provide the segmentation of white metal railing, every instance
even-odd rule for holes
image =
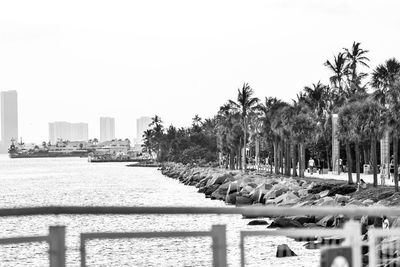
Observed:
[[[254,207],[250,206],[244,207],[209,207],[110,207],[105,206],[99,207],[78,207],[74,206],[64,207],[52,206],[48,207],[21,208],[9,209],[0,209],[0,217],[43,215],[76,214],[174,214],[238,214],[255,217],[312,215],[320,216],[341,214],[350,218],[359,217],[364,215],[381,216],[400,216],[400,208],[393,208],[381,207],[377,208],[355,207],[306,207],[298,208],[262,206]],[[361,250],[363,245],[369,245],[369,266],[375,267],[393,260],[393,256],[385,261],[377,251],[377,246],[381,246],[381,239],[385,237],[398,237],[397,250],[393,249],[389,252],[396,256],[395,252],[400,253],[400,228],[387,230],[369,229],[369,243],[362,243],[361,226],[359,222],[351,220],[345,224],[343,229],[334,228],[314,229],[282,229],[274,231],[240,231],[241,266],[245,266],[245,238],[249,236],[284,236],[295,237],[336,236],[345,238],[346,245],[350,246],[352,251],[352,266],[362,266]],[[226,231],[225,225],[214,225],[210,231],[166,232],[125,232],[81,233],[81,267],[86,265],[86,241],[96,239],[156,238],[189,237],[199,237],[203,236],[212,237],[213,243],[213,266],[226,266],[227,262]],[[50,226],[48,236],[35,236],[4,238],[0,239],[0,244],[7,244],[41,242],[47,242],[49,246],[50,267],[64,267],[66,254],[65,239],[65,226]]]

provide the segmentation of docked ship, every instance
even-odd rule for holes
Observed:
[[[88,145],[87,142],[75,142],[65,141],[59,140],[56,144],[52,145],[49,143],[47,144],[43,141],[41,148],[37,145],[33,144],[24,144],[21,139],[21,143],[16,143],[15,140],[11,140],[11,144],[8,153],[10,158],[37,158],[60,157],[87,157],[90,152],[93,151]]]

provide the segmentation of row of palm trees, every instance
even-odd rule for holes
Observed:
[[[400,63],[395,59],[390,59],[375,68],[370,75],[362,71],[369,68],[367,55],[369,51],[361,48],[361,44],[354,42],[350,49],[344,49],[335,56],[332,61],[327,60],[324,64],[332,74],[327,85],[318,82],[304,88],[290,104],[273,97],[267,97],[262,101],[254,96],[254,90],[246,83],[238,90],[238,96],[236,101],[230,100],[222,106],[215,118],[216,124],[215,132],[219,151],[224,155],[226,167],[246,170],[246,150],[250,141],[250,147],[254,147],[256,164],[260,158],[260,151],[264,151],[270,156],[271,172],[273,163],[275,173],[303,177],[306,166],[306,153],[322,160],[327,168],[331,168],[332,130],[332,114],[339,114],[337,138],[344,144],[348,170],[348,182],[353,184],[352,173],[352,159],[354,150],[356,175],[357,183],[360,179],[361,157],[365,163],[372,163],[374,175],[374,185],[377,185],[377,158],[376,154],[377,142],[385,132],[390,132],[393,138],[394,170],[395,187],[398,191],[398,135],[400,131],[400,115],[397,111],[400,107]],[[299,174],[295,168],[299,165]]]

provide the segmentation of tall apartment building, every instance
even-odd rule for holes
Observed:
[[[137,130],[136,137],[136,143],[140,143],[139,144],[143,143],[142,138],[144,131],[145,131],[150,128],[149,125],[151,123],[151,119],[150,117],[142,116],[136,120],[136,132]]]
[[[2,91],[1,94],[1,135],[0,150],[6,152],[11,143],[11,139],[18,140],[18,108],[17,93],[14,89],[10,91]]]
[[[100,117],[100,142],[109,141],[115,139],[115,119],[110,117]]]
[[[66,140],[71,141],[87,141],[88,139],[88,124],[86,123],[72,123],[68,122],[58,121],[59,122],[55,122],[49,123],[49,140],[52,144],[56,143],[58,139]]]

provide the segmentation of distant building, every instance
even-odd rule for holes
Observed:
[[[152,121],[150,117],[146,117],[145,116],[138,118],[136,121],[136,130],[137,130],[135,143],[140,144],[144,143],[143,142],[142,139],[144,138],[142,137],[144,132],[145,131],[150,128],[149,125],[151,122]]]
[[[11,144],[11,139],[18,140],[18,108],[17,93],[14,89],[10,91],[5,91],[1,92],[1,135],[0,152],[7,152],[7,150]]]
[[[68,122],[58,121],[59,122],[55,122],[49,123],[49,141],[53,144],[54,144],[60,139],[70,141],[87,141],[88,139],[88,124],[86,123],[72,123]]]
[[[109,141],[115,139],[115,119],[110,117],[100,117],[100,142]]]
[[[130,141],[127,139],[123,140],[119,140],[113,139],[115,140],[100,142],[102,143],[97,144],[96,151],[97,153],[101,153],[114,154],[119,153],[127,155],[131,147],[130,146]]]

